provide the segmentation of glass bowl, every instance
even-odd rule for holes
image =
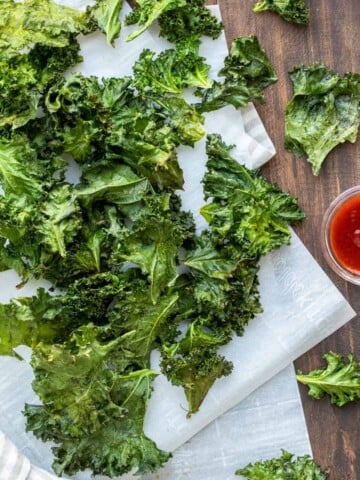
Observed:
[[[355,186],[340,194],[330,205],[324,215],[322,223],[321,234],[321,244],[324,256],[331,268],[341,277],[347,281],[360,286],[360,186]]]

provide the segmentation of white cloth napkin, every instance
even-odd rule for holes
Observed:
[[[33,466],[31,466],[30,462],[15,446],[1,431],[0,433],[0,480],[53,480],[58,478],[43,470]]]

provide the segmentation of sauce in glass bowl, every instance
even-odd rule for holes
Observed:
[[[322,246],[324,255],[331,268],[344,279],[355,284],[360,285],[360,185],[345,191],[334,200],[330,205],[324,216],[322,227]]]

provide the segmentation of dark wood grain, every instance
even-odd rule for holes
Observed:
[[[313,177],[310,165],[303,159],[296,158],[283,149],[284,129],[284,110],[292,91],[287,73],[294,65],[321,62],[341,73],[348,71],[360,72],[360,0],[308,0],[312,16],[308,27],[290,25],[276,15],[268,12],[256,14],[252,12],[253,0],[219,0],[228,42],[238,35],[256,34],[277,69],[279,81],[266,92],[267,104],[257,108],[279,154],[262,170],[265,175],[296,196],[307,215],[307,220],[296,229],[301,239],[319,263],[346,297],[356,311],[360,313],[360,288],[344,282],[329,269],[322,255],[320,244],[320,227],[323,214],[332,199],[345,189],[360,183],[360,142],[340,145],[330,154],[318,177]],[[331,406],[328,400],[314,401],[307,396],[306,388],[300,388],[315,460],[324,468],[331,470],[329,480],[360,480],[360,404],[349,405],[341,409]],[[360,321],[359,316],[297,360],[295,366],[306,372],[322,365],[322,354],[329,350],[341,353],[354,352],[360,360]]]

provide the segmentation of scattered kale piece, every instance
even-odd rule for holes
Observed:
[[[81,33],[85,34],[95,30],[96,25],[90,21],[86,13],[67,6],[60,5],[49,0],[27,0],[23,2],[16,2],[12,0],[2,0],[0,4],[0,56],[7,55],[8,58],[14,54],[18,54],[20,50],[31,47],[38,44],[55,47],[65,47],[69,45],[74,35]]]
[[[347,141],[354,143],[357,137],[360,120],[360,74],[348,73],[342,77],[320,64],[315,64],[308,66],[298,66],[289,73],[293,84],[293,96],[286,107],[285,148],[299,156],[306,155],[308,160],[312,165],[314,175],[318,175],[322,164],[329,152],[339,144]]]
[[[195,322],[190,324],[185,336],[176,343],[169,345],[165,345],[162,350],[162,370],[174,385],[178,385],[183,386],[188,404],[188,417],[197,412],[206,395],[216,379],[230,374],[233,368],[233,364],[217,353],[218,347],[228,342],[226,336],[219,334],[218,335],[206,332],[201,325],[197,325]]]
[[[182,295],[180,299],[180,318],[185,317],[188,321],[195,322],[199,320],[202,325],[216,333],[230,339],[234,331],[238,335],[242,335],[247,324],[256,314],[262,311],[259,297],[257,275],[259,269],[257,261],[249,260],[241,250],[216,242],[216,237],[208,232],[204,232],[199,236],[195,238],[193,249],[189,250],[184,260],[184,264],[189,268],[189,272],[181,278],[178,288],[182,288]]]
[[[87,12],[90,17],[95,21],[100,30],[106,34],[108,44],[114,46],[115,39],[119,36],[121,28],[120,15],[121,10],[123,5],[123,0],[98,0],[94,6],[88,7]]]
[[[233,245],[237,245],[244,256],[248,255],[251,258],[257,258],[284,244],[289,244],[291,235],[287,224],[297,222],[303,219],[304,215],[298,206],[295,199],[287,193],[282,192],[278,186],[267,182],[254,171],[248,169],[234,160],[230,154],[231,147],[227,147],[221,140],[220,136],[214,134],[208,136],[207,149],[208,158],[207,171],[203,179],[205,198],[212,198],[211,202],[201,208],[201,213],[209,224],[217,242],[229,241]]]
[[[209,89],[197,90],[196,94],[203,99],[201,103],[196,105],[200,112],[205,112],[219,109],[228,104],[232,105],[236,108],[242,107],[253,101],[263,103],[264,101],[262,90],[278,80],[275,72],[265,53],[261,48],[257,39],[254,35],[249,37],[240,37],[234,40],[231,46],[229,55],[224,59],[224,67],[219,71],[219,76],[226,78],[223,82],[215,81]]]
[[[171,42],[176,43],[189,37],[194,35],[199,36],[206,36],[215,39],[219,37],[223,29],[223,25],[211,12],[205,5],[203,0],[185,0],[185,3],[161,14],[158,20],[160,28],[160,36],[164,37]]]
[[[328,474],[321,471],[320,467],[313,461],[309,455],[304,455],[293,460],[294,455],[284,450],[280,458],[275,458],[268,460],[256,462],[236,471],[236,475],[244,476],[248,480],[324,480],[328,479]]]
[[[175,147],[181,144],[192,145],[203,137],[205,131],[203,127],[204,118],[189,104],[184,99],[169,95],[146,94],[136,93],[130,78],[114,79],[106,79],[102,84],[94,77],[85,78],[79,75],[75,75],[66,81],[63,81],[50,89],[44,102],[51,115],[52,128],[55,136],[59,136],[59,130],[64,135],[65,151],[73,155],[76,161],[95,166],[98,162],[102,165],[116,161],[124,161],[139,175],[147,177],[153,185],[162,189],[171,188],[182,188],[183,180],[182,173],[177,161]]]
[[[127,37],[127,41],[130,41],[136,38],[149,28],[155,20],[157,20],[163,13],[186,5],[186,0],[137,0],[137,5],[135,9],[126,16],[125,23],[128,25],[140,25],[141,28],[133,32]]]
[[[157,374],[149,369],[125,370],[123,365],[124,349],[126,349],[126,336],[107,341],[102,339],[102,329],[90,323],[76,330],[65,343],[48,345],[40,344],[34,349],[31,363],[35,373],[34,390],[41,398],[43,405],[26,405],[27,429],[33,431],[35,435],[45,441],[52,439],[58,445],[52,449],[56,459],[53,465],[55,472],[60,475],[63,473],[72,474],[90,467],[94,474],[104,474],[112,477],[126,473],[134,468],[138,468],[138,474],[145,474],[159,469],[170,455],[158,449],[153,441],[146,437],[143,431],[143,420],[146,408],[146,404],[151,392],[151,382]]]
[[[297,372],[297,380],[309,387],[309,396],[315,399],[320,399],[326,394],[330,396],[331,403],[341,407],[352,401],[360,400],[360,364],[354,358],[352,354],[345,356],[331,352],[327,352],[323,357],[328,365],[324,368],[314,370],[305,375],[300,371]]]
[[[204,58],[199,56],[198,50],[199,50],[200,41],[198,37],[194,36],[181,41],[176,45],[176,49],[169,49],[162,52],[155,58],[155,53],[147,49],[143,50],[139,58],[135,63],[133,68],[134,74],[134,84],[137,89],[144,92],[151,91],[157,93],[168,93],[179,94],[183,92],[184,88],[191,86],[196,87],[207,88],[211,86],[211,82],[208,77],[210,67],[204,63]]]
[[[259,12],[267,10],[274,12],[278,14],[287,21],[292,23],[299,24],[307,24],[309,20],[309,11],[306,5],[304,0],[260,0],[256,2],[253,8],[254,12]]]
[[[35,45],[28,54],[13,54],[9,56],[0,54],[0,83],[1,87],[0,96],[0,127],[7,125],[15,129],[25,124],[36,116],[40,104],[40,100],[43,92],[50,83],[60,74],[69,67],[74,65],[81,61],[79,54],[79,46],[76,40],[71,36],[69,43],[66,47],[57,47],[42,45]]]
[[[0,304],[0,336],[1,340],[0,347],[0,354],[19,357],[14,350],[17,346],[26,345],[30,347],[34,347],[41,342],[50,343],[61,340],[62,336],[67,334],[69,326],[67,322],[58,323],[54,322],[48,311],[51,306],[51,296],[40,288],[36,296],[13,299],[9,304]]]

